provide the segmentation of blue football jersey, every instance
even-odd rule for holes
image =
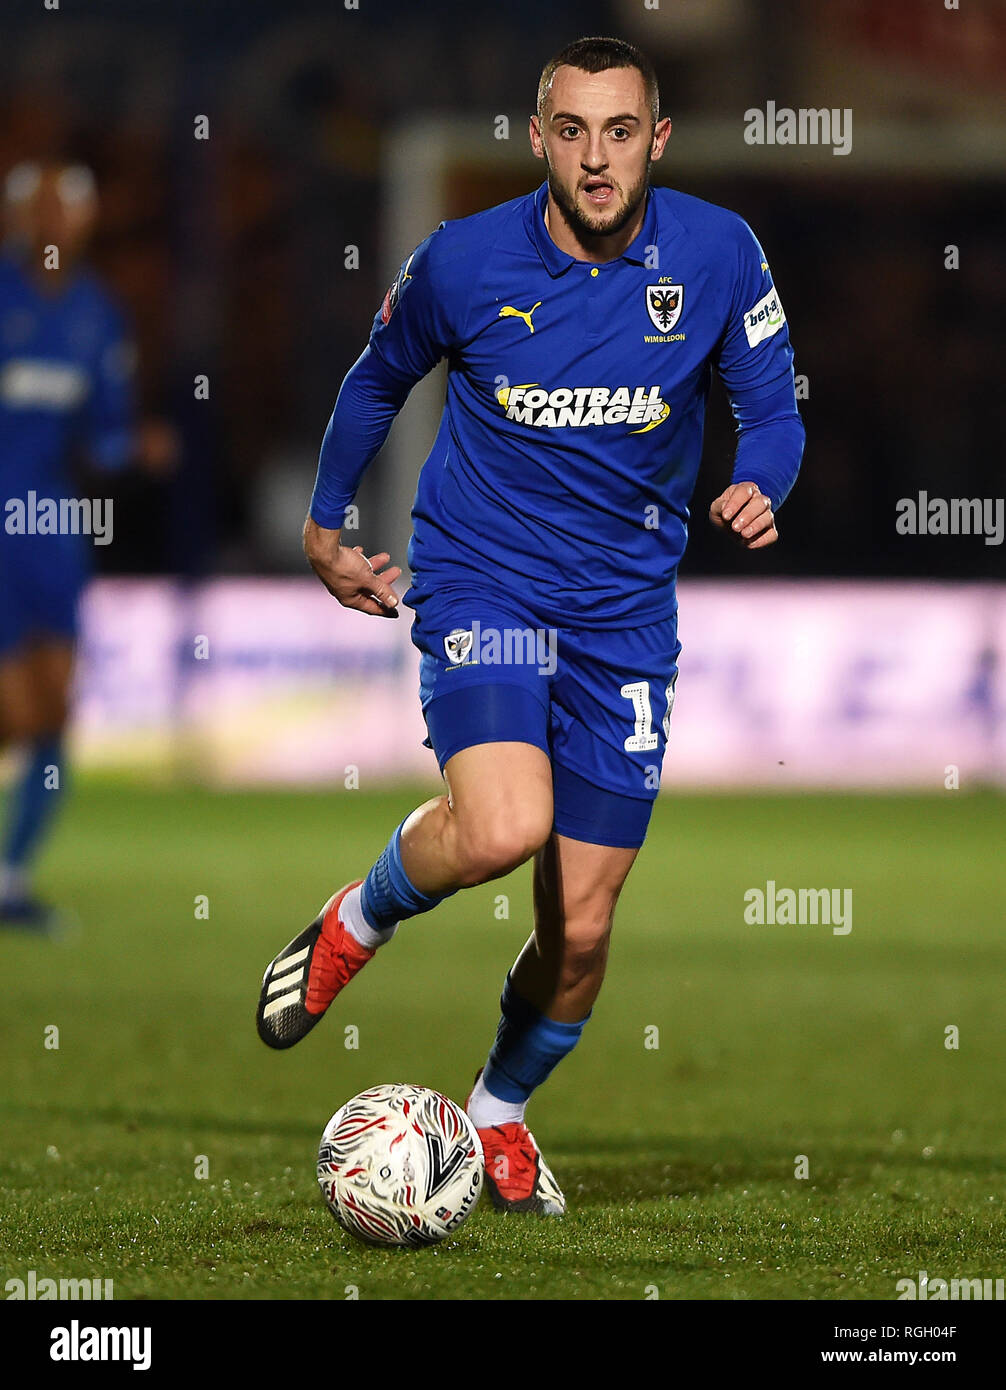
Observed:
[[[11,255],[0,254],[0,492],[6,498],[24,498],[31,489],[40,497],[62,498],[72,490],[67,462],[75,445],[98,467],[114,469],[127,463],[132,448],[134,351],[123,313],[93,275],[80,270],[58,291],[47,295]]]
[[[544,222],[547,184],[534,193],[467,218],[442,223],[405,262],[374,320],[368,348],[345,380],[323,446],[311,515],[321,525],[338,526],[363,472],[412,385],[446,357],[449,369],[441,426],[418,481],[409,558],[414,580],[405,602],[417,606],[433,589],[471,584],[472,577],[522,598],[547,623],[598,626],[658,620],[675,612],[674,577],[685,547],[691,499],[700,463],[705,406],[713,369],[719,372],[741,425],[777,424],[734,476],[755,482],[779,505],[794,480],[803,446],[786,316],[761,246],[742,218],[720,207],[668,188],[650,188],[642,230],[622,255],[601,265],[578,260],[557,248]]]

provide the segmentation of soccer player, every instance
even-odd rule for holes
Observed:
[[[0,839],[0,924],[44,932],[57,928],[60,918],[34,895],[28,873],[65,790],[64,739],[76,633],[78,600],[89,571],[88,536],[60,529],[58,506],[72,497],[71,462],[78,450],[97,468],[116,471],[135,455],[156,473],[171,467],[174,445],[169,428],[156,422],[134,428],[133,348],[123,314],[99,280],[80,263],[99,210],[94,178],[86,166],[57,162],[19,164],[7,177],[3,193],[7,238],[0,254],[0,640],[0,743],[23,748],[24,761],[10,792]],[[109,541],[107,510],[102,518],[102,541]]]
[[[448,791],[407,816],[364,879],[342,887],[266,970],[256,1018],[261,1038],[274,1048],[290,1047],[315,1026],[338,993],[408,917],[427,912],[458,890],[494,879],[533,857],[534,930],[505,979],[497,1034],[466,1104],[484,1146],[488,1187],[497,1208],[561,1214],[566,1201],[524,1120],[528,1099],[579,1040],[602,985],[615,904],[647,830],[669,727],[678,655],[675,586],[700,459],[704,408],[713,367],[726,385],[739,430],[731,484],[711,503],[710,521],[752,551],[777,540],[775,514],[796,479],[804,443],[785,316],[763,250],[741,217],[691,196],[650,185],[650,165],[664,153],[671,122],[660,118],[656,76],[644,54],[617,39],[588,38],[566,47],[542,72],[529,140],[548,177],[536,192],[470,217],[441,224],[403,264],[375,318],[368,346],[346,376],[325,434],[304,539],[309,564],[341,604],[375,616],[398,616],[391,557],[341,545],[344,510],[413,385],[445,357],[449,368],[442,424],[418,482],[409,555],[414,580],[403,601],[413,610],[423,712]]]

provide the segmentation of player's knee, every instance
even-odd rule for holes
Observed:
[[[41,738],[48,738],[61,735],[65,731],[69,718],[69,691],[62,682],[56,681],[49,684],[41,693],[34,705],[34,714],[35,726],[32,737]]]
[[[31,741],[39,736],[39,720],[36,712],[28,705],[23,706],[11,704],[0,713],[0,743],[13,745]]]
[[[571,990],[604,970],[607,958],[611,927],[610,918],[598,914],[574,925],[568,923],[563,943],[561,966],[561,987],[565,990]]]
[[[526,807],[521,812],[472,817],[461,823],[459,838],[459,867],[463,886],[473,886],[504,875],[530,858],[543,846],[551,831],[551,816]]]
[[[22,712],[5,726],[7,742],[16,743],[33,743],[61,736],[65,729],[67,721],[67,707],[39,706]]]
[[[39,720],[39,725],[35,734],[36,738],[50,738],[62,736],[66,729],[69,717],[69,709],[66,700],[56,702],[43,712]]]

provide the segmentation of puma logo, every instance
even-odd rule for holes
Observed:
[[[508,305],[503,307],[499,312],[498,318],[515,317],[523,319],[526,323],[530,332],[534,333],[534,327],[531,321],[531,316],[537,309],[541,305],[542,301],[538,301],[532,308],[525,312]]]

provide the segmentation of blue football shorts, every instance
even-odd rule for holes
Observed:
[[[79,536],[9,536],[0,528],[0,656],[9,655],[30,639],[50,637],[73,642],[77,635],[79,598],[89,575]]]
[[[498,741],[524,742],[543,749],[553,765],[554,830],[574,840],[634,849],[643,843],[659,785],[661,764],[668,735],[679,651],[676,616],[637,627],[600,630],[543,627],[517,599],[497,594],[435,589],[416,603],[412,639],[420,653],[420,697],[428,732],[426,744],[434,750],[442,772],[450,757],[469,746]]]

